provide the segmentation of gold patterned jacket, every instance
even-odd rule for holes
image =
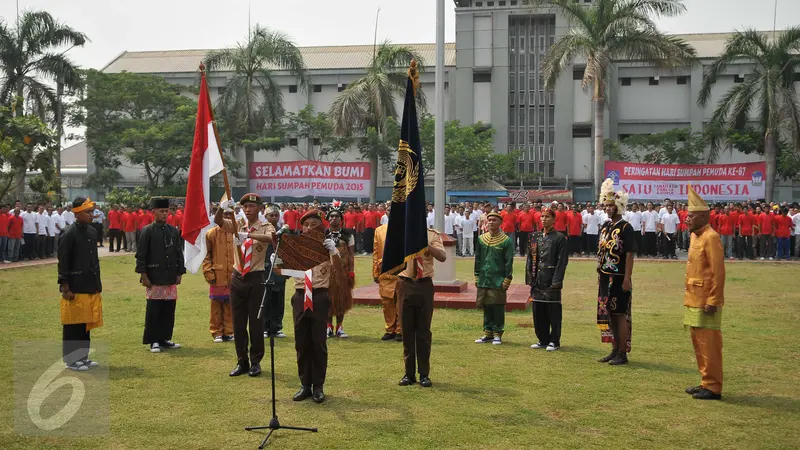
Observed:
[[[724,254],[722,244],[718,233],[712,229],[709,224],[692,233],[686,268],[684,306],[701,308],[707,305],[720,306],[724,305],[724,293],[725,275]]]

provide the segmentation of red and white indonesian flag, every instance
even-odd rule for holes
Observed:
[[[182,236],[185,242],[184,247],[185,268],[195,274],[199,269],[206,254],[206,243],[205,234],[212,226],[212,221],[210,215],[210,197],[209,190],[211,177],[224,170],[223,160],[218,146],[213,124],[213,117],[205,74],[201,71],[201,81],[196,122],[196,126],[189,170],[185,210],[182,228]]]

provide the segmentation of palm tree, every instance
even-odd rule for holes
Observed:
[[[708,67],[698,98],[698,105],[705,107],[710,100],[712,86],[725,71],[728,65],[743,60],[755,65],[753,72],[746,75],[744,81],[731,87],[719,101],[712,116],[711,125],[718,128],[742,128],[754,114],[764,134],[764,154],[766,162],[766,201],[772,201],[776,173],[778,142],[782,133],[789,133],[795,150],[800,149],[800,104],[794,84],[795,73],[800,67],[800,58],[796,55],[800,48],[800,26],[796,26],[771,37],[753,30],[734,33],[728,40],[724,52]],[[712,143],[711,158],[716,157],[719,150],[719,139]]]
[[[676,16],[686,11],[681,0],[598,0],[594,6],[585,6],[573,0],[540,0],[541,5],[553,7],[570,22],[570,30],[549,49],[541,65],[547,88],[552,90],[560,74],[569,68],[575,58],[583,58],[587,62],[581,87],[586,90],[592,89],[594,108],[594,187],[596,195],[603,180],[602,165],[604,161],[603,144],[604,136],[603,127],[608,85],[615,60],[632,60],[653,64],[659,67],[673,67],[687,64],[695,55],[695,50],[681,39],[661,33],[654,22],[653,18]]]
[[[49,13],[42,11],[25,11],[19,19],[15,28],[11,28],[0,19],[0,104],[6,105],[13,104],[15,116],[21,116],[27,113],[37,115],[43,122],[53,113],[60,101],[57,94],[47,82],[62,83],[66,92],[73,92],[80,89],[82,84],[79,68],[63,54],[67,51],[55,51],[63,47],[83,46],[87,39],[85,35],[55,20]],[[17,198],[22,198],[25,188],[25,174],[30,160],[16,167],[15,182],[15,194]]]
[[[209,71],[233,71],[234,75],[227,83],[216,104],[220,117],[226,125],[227,138],[235,143],[261,138],[268,128],[279,124],[285,113],[282,94],[279,86],[275,79],[274,71],[281,70],[288,71],[298,78],[300,86],[305,89],[309,83],[307,70],[300,51],[286,34],[257,25],[249,34],[247,42],[238,44],[235,48],[211,52],[207,57],[206,64]],[[249,145],[246,149],[246,171],[254,159],[254,151]]]
[[[412,47],[393,45],[387,40],[373,48],[373,56],[365,76],[355,81],[346,88],[332,104],[329,113],[336,134],[344,136],[366,136],[370,127],[377,132],[379,141],[386,133],[387,118],[398,116],[395,100],[396,96],[401,97],[405,94],[408,68],[412,59],[416,60],[421,71],[424,64],[422,57]],[[362,156],[371,162],[371,186],[370,201],[375,201],[379,155],[374,151],[362,151]],[[418,88],[416,97],[418,108],[423,111],[426,107],[426,101],[423,91]],[[371,145],[361,145],[361,149],[371,149],[376,147]]]

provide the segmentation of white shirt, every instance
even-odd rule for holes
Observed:
[[[585,225],[585,233],[589,235],[599,235],[599,228],[602,222],[601,214],[596,211],[591,214],[587,212],[583,218],[583,222]]]
[[[630,212],[626,212],[627,216],[626,220],[630,223],[634,231],[641,232],[642,220],[642,212],[638,211],[635,212],[631,211]]]
[[[663,215],[667,214],[667,210],[666,207],[662,207],[658,212],[659,218],[663,217]]]
[[[65,212],[60,215],[56,212],[54,210],[53,215],[56,220],[56,225],[57,223],[58,227],[55,227],[55,234],[58,235],[66,228],[67,224],[66,225],[66,220],[64,216]],[[60,227],[60,230],[57,228]]]
[[[800,236],[800,213],[796,213],[792,218],[792,224],[793,222],[795,228],[794,231],[794,235],[796,236]]]
[[[243,221],[247,221],[245,213],[241,210],[233,215],[237,221],[245,220]]]
[[[381,217],[380,222],[381,225],[388,224],[389,219],[387,214],[385,214]]]
[[[64,211],[61,216],[64,220],[66,226],[70,225],[74,223],[75,219],[74,213],[70,211]],[[66,227],[61,227],[64,228]]]
[[[668,212],[664,214],[661,218],[661,222],[663,225],[663,230],[668,234],[674,234],[677,230],[678,226],[680,222],[679,216],[673,211],[671,214]]]
[[[474,233],[476,230],[477,219],[475,216],[474,211],[469,218],[464,217],[461,223],[464,235],[472,238]]]
[[[601,222],[602,223],[608,222],[612,219],[604,212],[606,211],[600,211],[599,216],[600,214]]]
[[[477,210],[473,210],[470,216],[470,220],[475,224],[478,222],[482,213],[482,211]]]
[[[463,234],[463,223],[465,219],[463,215],[456,213],[456,217],[455,217],[453,226],[457,234]]]
[[[644,226],[644,232],[656,232],[656,225],[658,221],[659,216],[657,212],[653,211],[646,211],[642,213],[642,222]]]
[[[47,235],[53,238],[56,234],[55,226],[58,221],[57,214],[53,212],[52,214],[45,213],[45,217],[47,224]]]
[[[43,236],[48,236],[48,228],[52,227],[52,224],[48,224],[49,220],[49,215],[45,212],[39,214],[37,212],[37,222],[39,225],[38,235]]]
[[[36,225],[38,222],[38,213],[33,212],[21,211],[20,216],[23,220],[23,234],[36,234]]]
[[[260,223],[266,223],[267,221],[266,216],[262,213],[264,212],[259,211],[259,215],[258,215]]]
[[[93,218],[92,222],[95,223],[103,224],[103,223],[105,219],[105,214],[99,209],[95,209],[93,212]]]
[[[444,216],[444,233],[449,235],[453,234],[454,230],[454,226],[455,218],[456,215],[451,212],[451,213]]]
[[[434,214],[433,212],[429,212],[426,220],[428,229],[429,228],[433,228],[434,226]]]

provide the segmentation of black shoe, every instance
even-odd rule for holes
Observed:
[[[260,364],[256,363],[255,363],[253,364],[252,364],[249,370],[248,375],[251,377],[255,377],[260,375],[261,373],[261,369]]]
[[[312,397],[314,402],[320,404],[318,403],[323,403],[325,400],[325,395],[323,391],[323,387],[321,386],[316,386],[313,388],[313,392]]]
[[[702,400],[721,400],[723,395],[717,394],[705,388],[702,388],[691,396],[695,399]]]
[[[616,357],[607,363],[610,365],[623,365],[628,363],[628,361],[626,353],[622,352],[621,352]]]
[[[390,333],[387,332],[382,336],[381,340],[386,341],[390,340],[394,340],[396,335],[395,333]]]
[[[690,395],[694,395],[704,389],[703,388],[702,386],[695,386],[693,387],[689,387],[685,389],[685,392]]]
[[[295,401],[302,401],[312,397],[312,392],[310,388],[303,385],[293,397],[292,400]]]
[[[431,387],[432,385],[432,383],[429,377],[425,376],[421,376],[420,379],[420,385],[423,387]]]
[[[234,370],[229,373],[229,376],[233,377],[242,375],[246,373],[251,369],[248,365],[238,364],[234,369]]]
[[[612,352],[608,355],[604,357],[597,360],[599,362],[603,363],[607,363],[612,360],[616,358],[617,354],[617,350],[612,350]]]
[[[410,377],[406,374],[401,380],[399,383],[399,386],[407,386],[412,385],[416,383],[416,379],[414,377]]]
[[[394,338],[396,340],[394,341],[402,342],[403,338],[403,335],[401,334],[396,334]]]

